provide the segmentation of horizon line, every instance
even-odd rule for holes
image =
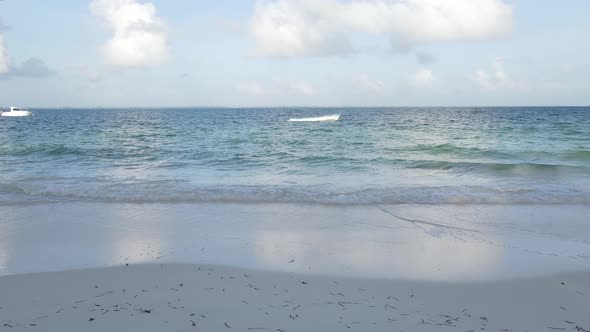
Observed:
[[[414,106],[331,106],[303,106],[281,105],[275,106],[26,106],[20,108],[33,109],[277,109],[281,108],[302,109],[308,108],[311,109],[360,109],[358,108],[373,109],[400,108],[552,108],[588,108],[590,105],[497,105],[493,106],[487,105],[475,105],[453,106],[424,106],[420,105]],[[10,108],[8,107],[0,107],[0,108]]]

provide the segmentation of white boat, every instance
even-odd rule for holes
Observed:
[[[291,122],[329,122],[338,121],[340,117],[339,113],[334,115],[329,115],[316,117],[302,118],[292,118],[287,121]]]
[[[18,107],[10,107],[10,111],[0,112],[0,116],[5,117],[18,117],[31,116],[32,114],[32,112],[27,110],[24,110]]]

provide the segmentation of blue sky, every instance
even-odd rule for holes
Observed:
[[[36,107],[220,106],[435,106],[504,105],[590,105],[590,45],[588,41],[590,1],[584,0],[276,0],[253,1],[124,0],[0,0],[0,106],[17,105]]]

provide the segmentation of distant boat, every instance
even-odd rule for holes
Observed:
[[[33,113],[27,110],[24,110],[18,107],[10,107],[10,111],[2,112],[0,112],[0,116],[5,117],[18,117],[31,116],[32,114]]]
[[[287,121],[292,122],[331,122],[338,121],[341,115],[337,114],[335,115],[329,115],[316,117],[302,118],[291,118]]]

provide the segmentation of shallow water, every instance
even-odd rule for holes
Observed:
[[[34,110],[35,117],[0,120],[0,205],[38,202],[87,201],[106,202],[304,202],[334,204],[434,204],[457,203],[469,204],[522,203],[545,204],[570,203],[590,204],[590,108],[482,108],[280,109],[76,109]],[[339,122],[289,122],[289,118],[307,118],[340,113]]]

